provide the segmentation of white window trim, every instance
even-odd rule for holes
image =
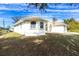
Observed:
[[[30,25],[30,27],[31,29],[36,29],[36,24],[32,24],[31,23],[31,22],[33,22],[33,21],[32,20],[30,23],[31,27]],[[34,21],[34,22],[36,23],[36,21]],[[34,27],[35,28],[33,28],[33,27]]]

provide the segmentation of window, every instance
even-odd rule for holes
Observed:
[[[44,27],[44,23],[42,22],[40,22],[40,29],[43,29]]]
[[[36,27],[36,23],[37,22],[33,21],[31,23],[31,29],[35,29]]]

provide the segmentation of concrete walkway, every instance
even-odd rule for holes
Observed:
[[[66,35],[79,35],[79,33],[77,32],[69,32],[65,33],[62,34]]]

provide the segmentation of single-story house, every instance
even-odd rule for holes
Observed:
[[[45,35],[45,33],[54,33],[54,32],[58,33],[62,33],[67,32],[67,25],[63,23],[58,22],[60,23],[54,22],[56,23],[54,23],[47,20],[41,19],[43,18],[35,17],[24,17],[22,18],[17,22],[14,24],[14,30],[13,31],[26,36],[34,36],[41,35]]]

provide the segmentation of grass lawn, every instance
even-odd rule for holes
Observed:
[[[26,37],[16,33],[12,32],[8,33],[6,33],[6,34],[1,36],[0,41],[0,55],[3,55],[10,56],[8,55],[15,56],[13,55],[18,56],[26,56],[24,55],[29,56],[75,56],[79,55],[79,35],[69,35],[55,34],[48,34],[44,36],[32,37]]]

